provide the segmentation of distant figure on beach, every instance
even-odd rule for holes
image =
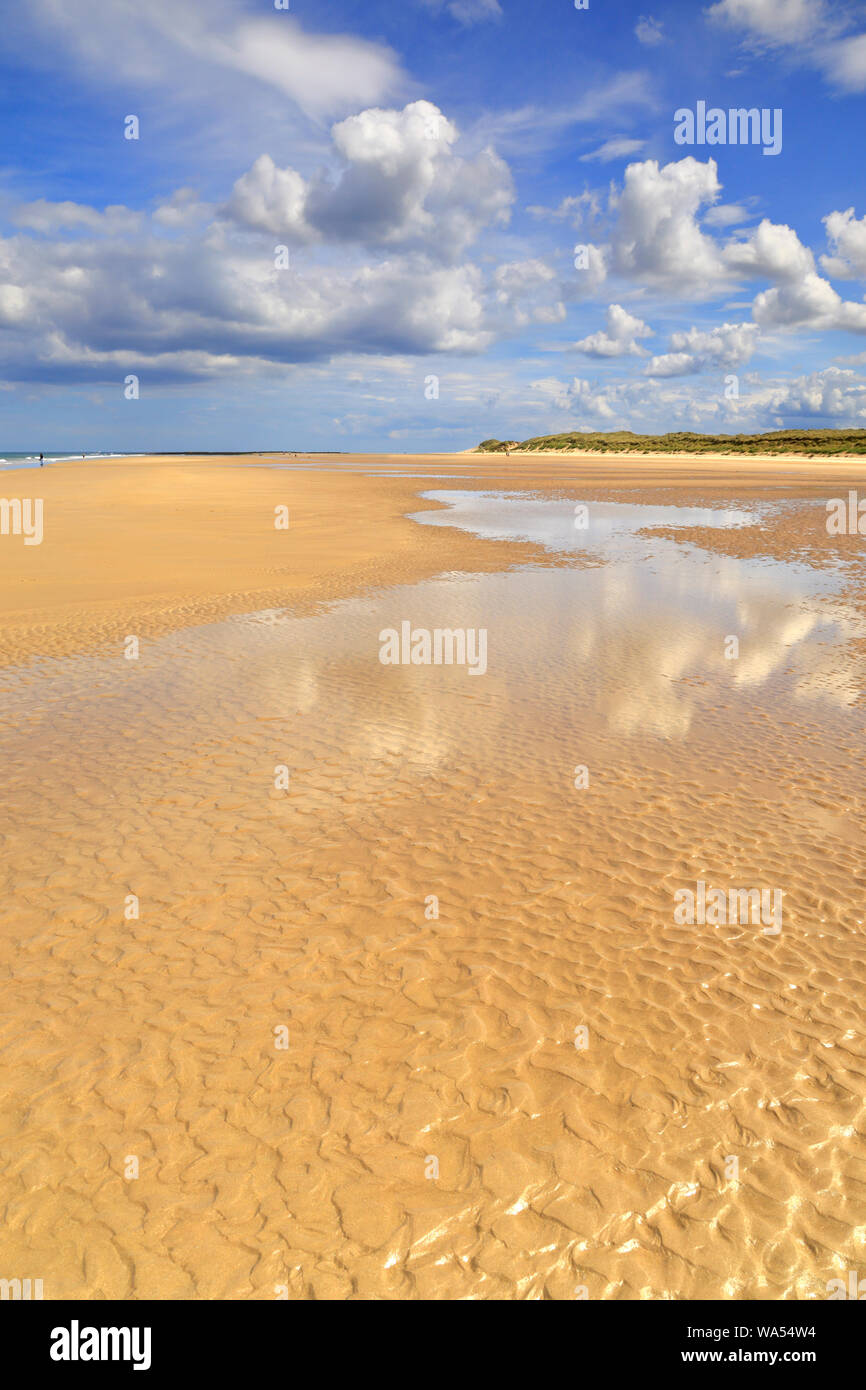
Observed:
[[[41,454],[40,452],[39,459],[40,463],[40,467],[42,467],[44,463],[43,456],[42,452]]]

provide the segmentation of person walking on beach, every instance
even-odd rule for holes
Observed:
[[[43,455],[44,454],[40,453],[39,458],[40,463],[40,467],[44,467],[44,462]]]

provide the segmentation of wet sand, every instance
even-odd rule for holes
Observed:
[[[823,502],[859,486],[861,461],[431,457],[280,461],[281,469],[232,459],[59,464],[38,473],[45,539],[27,550],[12,536],[0,542],[0,679],[5,814],[1,842],[4,1276],[43,1278],[46,1298],[826,1298],[826,1282],[866,1263],[863,554],[854,537],[827,538]],[[420,525],[421,493],[513,491],[535,499],[746,509],[755,525],[637,525],[601,545],[483,538],[455,525]],[[486,626],[490,668],[482,678],[458,668],[385,667],[378,661],[379,631],[407,619],[420,626]],[[703,881],[784,890],[784,925],[778,936],[739,923],[688,927],[673,921],[674,894]],[[34,472],[6,475],[6,496],[34,495]],[[274,531],[274,506],[288,505],[291,527]],[[123,658],[123,637],[140,638],[137,660]],[[739,633],[741,652],[726,659],[726,637]]]

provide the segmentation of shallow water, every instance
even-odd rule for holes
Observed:
[[[607,549],[610,559],[629,553],[639,556],[647,552],[645,544],[630,552],[625,541],[643,527],[676,526],[732,527],[751,524],[753,514],[738,508],[705,508],[610,502],[540,499],[522,494],[472,490],[423,492],[423,498],[447,504],[448,511],[426,511],[414,514],[413,519],[425,524],[456,526],[488,539],[534,541],[554,550],[563,551]],[[761,516],[767,507],[755,507],[755,513]]]

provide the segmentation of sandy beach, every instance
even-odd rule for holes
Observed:
[[[6,1267],[44,1280],[46,1299],[797,1299],[817,1297],[866,1256],[864,829],[866,691],[866,537],[826,533],[826,500],[866,489],[864,460],[439,454],[109,459],[6,472],[3,495],[43,499],[43,543],[0,538],[0,700],[6,813],[1,841],[4,1123],[0,1170]],[[420,628],[486,629],[488,670],[382,664],[379,633],[406,620]],[[698,883],[782,892],[782,930],[731,921],[686,925],[674,919],[675,894]],[[570,520],[578,503],[590,511],[586,536]]]

